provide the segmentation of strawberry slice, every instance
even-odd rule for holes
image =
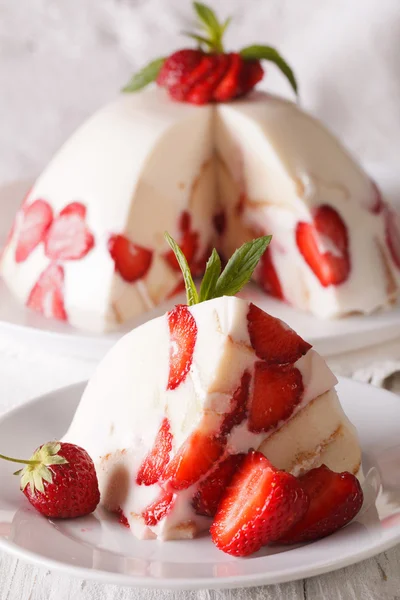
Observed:
[[[201,105],[211,101],[215,87],[217,86],[225,75],[230,63],[228,55],[220,54],[215,57],[213,68],[206,78],[203,79],[194,85],[186,95],[185,100],[192,103]]]
[[[400,215],[390,207],[387,204],[385,207],[385,224],[386,242],[390,252],[392,259],[396,266],[400,269]]]
[[[64,307],[63,291],[64,283],[64,271],[61,266],[54,264],[50,264],[40,276],[39,279],[31,291],[27,301],[28,307],[41,313],[46,317],[50,318],[54,318],[65,321],[67,320],[67,314]]]
[[[197,430],[192,433],[168,465],[164,473],[164,480],[168,482],[169,487],[175,490],[181,490],[189,487],[200,479],[204,475],[206,475],[223,453],[226,441],[224,438],[202,433],[203,432]]]
[[[172,493],[162,490],[160,495],[153,503],[148,506],[142,514],[145,524],[149,526],[155,526],[161,520],[169,513],[173,506],[174,500],[174,496]]]
[[[294,476],[274,468],[264,455],[256,451],[250,451],[244,460],[240,469],[233,478],[222,499],[210,531],[214,544],[220,549],[229,554],[236,556],[247,556],[259,550],[262,546],[278,539],[302,517],[307,509],[308,499],[306,494]]]
[[[121,507],[119,507],[116,512],[120,524],[124,526],[126,528],[130,529],[129,521],[128,520]]]
[[[192,364],[195,345],[197,337],[197,326],[194,318],[186,305],[177,305],[174,309],[167,314],[168,324],[170,336],[169,375],[167,387],[168,390],[176,389],[186,378]]]
[[[183,253],[185,256],[190,267],[192,267],[198,249],[199,241],[199,234],[196,232],[191,230],[191,215],[186,211],[184,211],[180,214],[178,227],[181,234],[179,240],[179,244]],[[173,251],[169,250],[163,256],[173,270],[180,273],[181,269]]]
[[[250,373],[246,371],[242,376],[240,385],[234,393],[231,400],[231,407],[229,412],[225,415],[221,425],[221,435],[227,435],[232,429],[232,428],[240,424],[246,417],[248,407],[247,405],[248,401],[249,387],[251,378]]]
[[[217,57],[214,55],[204,54],[197,66],[195,66],[191,72],[186,72],[182,77],[180,82],[176,85],[172,86],[168,89],[170,96],[176,100],[180,101],[184,100],[185,101],[192,88],[198,83],[207,79],[208,75],[214,71],[217,63]]]
[[[276,428],[280,422],[288,419],[293,412],[295,408],[301,401],[304,389],[303,385],[301,372],[295,367],[288,365],[269,365],[264,362],[257,362],[255,365],[254,378],[254,385],[249,414],[249,430],[255,432],[268,431]]]
[[[138,472],[136,479],[137,484],[149,486],[155,484],[160,480],[169,461],[172,448],[172,443],[173,437],[170,428],[170,424],[168,419],[164,418],[156,437],[153,448],[144,460]]]
[[[269,294],[281,300],[285,300],[282,290],[281,284],[273,263],[271,252],[269,248],[267,248],[262,257],[260,262],[260,266],[257,273],[258,280],[262,288]]]
[[[243,68],[241,74],[241,79],[240,83],[241,93],[245,94],[254,88],[258,82],[262,80],[264,73],[264,71],[259,60],[248,60],[248,59],[244,61]]]
[[[15,259],[17,263],[24,262],[35,248],[43,241],[53,219],[53,214],[51,206],[45,200],[37,199],[28,206],[25,206],[22,210],[23,217],[18,234],[15,252]]]
[[[46,235],[45,244],[45,253],[47,257],[53,260],[77,260],[82,258],[87,255],[94,245],[94,238],[91,232],[89,231],[85,222],[86,210],[85,206],[78,202],[74,202],[66,206],[54,220]]]
[[[313,469],[298,479],[299,483],[304,491],[308,496],[310,501],[308,510],[300,520],[279,539],[279,543],[295,543],[314,540],[331,534],[351,521],[357,514],[361,508],[363,501],[363,494],[360,484],[355,476],[347,472],[339,473],[334,473],[327,466],[323,465],[318,468]]]
[[[247,315],[249,336],[253,347],[257,356],[271,365],[276,364],[283,364],[294,363],[310,349],[311,345],[306,342],[284,323],[278,319],[266,313],[250,302],[249,310]]]
[[[165,60],[156,80],[158,85],[162,87],[170,88],[180,84],[200,63],[204,56],[204,52],[190,48],[188,49],[182,49],[172,54]]]
[[[183,279],[180,279],[176,285],[170,293],[168,294],[167,299],[173,298],[174,297],[184,291],[185,291],[185,284]]]
[[[347,228],[337,211],[328,205],[322,205],[315,210],[313,223],[299,222],[296,228],[296,241],[298,248],[304,259],[319,280],[322,286],[339,285],[348,279],[350,272],[349,242]]]
[[[227,224],[226,222],[227,220],[226,213],[224,209],[222,209],[214,215],[213,220],[214,229],[219,236],[221,236],[225,233]]]
[[[139,279],[143,278],[147,273],[151,265],[153,257],[153,252],[145,247],[135,244],[128,238],[122,235],[117,234],[111,236],[108,243],[108,250],[115,264],[115,269],[123,279],[129,283],[133,283]]]
[[[229,456],[224,460],[218,464],[216,468],[208,475],[206,479],[202,481],[196,494],[193,499],[192,503],[196,513],[200,515],[213,517],[216,513],[221,499],[235,474],[243,461],[245,454],[235,454]]]
[[[213,92],[212,99],[218,102],[223,102],[233,98],[242,94],[241,85],[240,87],[241,79],[241,75],[243,70],[244,62],[239,53],[230,53],[226,56],[229,60],[229,65],[224,76]]]

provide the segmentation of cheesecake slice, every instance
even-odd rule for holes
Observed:
[[[336,379],[322,358],[287,325],[240,298],[223,296],[191,306],[179,305],[168,313],[143,325],[122,338],[100,364],[86,389],[65,440],[85,447],[95,462],[100,487],[102,504],[109,510],[123,515],[135,536],[141,539],[157,538],[163,540],[191,538],[210,527],[213,508],[207,495],[215,473],[233,469],[251,448],[261,450],[277,467],[298,475],[324,463],[333,470],[359,473],[361,457],[356,431],[344,414],[334,388]]]

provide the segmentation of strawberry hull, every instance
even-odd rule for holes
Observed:
[[[111,511],[121,508],[129,523],[131,532],[140,539],[158,538],[162,540],[190,538],[209,528],[212,520],[203,514],[212,514],[218,502],[211,484],[218,465],[227,464],[228,457],[259,448],[279,467],[297,475],[319,465],[322,456],[330,468],[358,472],[360,465],[360,451],[355,431],[342,411],[334,389],[336,379],[323,360],[315,351],[303,345],[304,354],[291,365],[273,366],[274,372],[281,367],[283,374],[293,367],[301,378],[301,396],[294,403],[285,385],[277,391],[276,381],[265,384],[265,411],[279,400],[279,394],[286,394],[284,412],[274,410],[275,420],[253,432],[249,416],[253,408],[260,411],[260,396],[255,400],[255,370],[260,363],[272,368],[260,359],[249,338],[254,310],[246,300],[224,296],[188,308],[173,317],[175,330],[171,331],[171,313],[149,322],[122,338],[101,363],[88,385],[65,439],[84,446],[93,457],[98,475],[102,504]],[[183,328],[188,319],[186,310],[197,327],[188,329],[186,344],[175,342],[176,318],[183,319]],[[176,362],[180,355],[184,375],[172,389],[169,385],[171,359]],[[287,326],[274,319],[274,330],[288,332]]]

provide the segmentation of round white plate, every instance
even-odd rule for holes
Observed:
[[[266,296],[257,286],[250,284],[242,294],[254,302],[266,311],[286,321],[302,336],[315,346],[320,353],[326,356],[358,349],[367,346],[388,341],[400,336],[400,304],[389,311],[367,316],[354,316],[332,321],[319,320],[307,313],[296,310],[285,304]],[[75,329],[67,324],[49,320],[27,309],[16,301],[9,292],[4,283],[0,279],[0,331],[11,333],[15,337],[23,337],[23,341],[44,346],[47,350],[91,360],[99,361],[110,348],[124,333],[150,319],[162,314],[176,303],[185,302],[185,294],[180,295],[125,325],[122,329],[115,333],[99,335],[84,333]],[[28,180],[11,184],[0,189],[0,248],[5,239],[15,214],[25,194],[31,185]]]
[[[37,514],[18,489],[18,482],[12,475],[15,466],[0,460],[0,548],[50,569],[58,569],[72,575],[117,584],[167,589],[231,588],[284,582],[320,574],[361,561],[400,543],[400,448],[399,443],[400,399],[391,393],[342,378],[338,390],[345,410],[358,429],[363,450],[363,467],[366,477],[364,485],[365,501],[361,512],[349,526],[322,540],[306,545],[287,547],[269,547],[246,559],[233,558],[216,549],[207,535],[194,540],[164,542],[135,540],[129,531],[119,524],[116,517],[100,509],[88,517],[65,521],[50,521]],[[67,429],[85,384],[79,384],[53,392],[24,405],[0,418],[1,451],[10,455],[27,456],[41,443],[61,437]]]

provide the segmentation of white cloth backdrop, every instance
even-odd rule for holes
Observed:
[[[189,27],[193,19],[190,1],[182,0],[0,0],[0,184],[37,174],[70,132],[95,109],[112,98],[135,70],[152,57],[163,55],[187,42],[176,33]],[[400,190],[399,162],[400,158],[400,0],[215,0],[213,4],[222,17],[232,13],[235,17],[227,38],[228,47],[234,49],[255,42],[276,45],[294,68],[300,83],[302,105],[318,116],[336,132],[376,178],[386,193],[396,200]],[[400,588],[398,566],[400,551],[394,550],[358,566],[304,582],[237,592],[201,592],[184,594],[143,592],[94,584],[54,574],[0,555],[0,599],[18,600],[71,599],[75,600],[179,598],[191,600],[285,598],[360,598],[380,600],[397,596]],[[83,379],[92,372],[94,365],[18,344],[11,338],[0,337],[0,412],[47,390]],[[331,363],[336,371],[378,384],[397,385],[389,376],[399,367],[400,346],[398,342],[333,359]],[[286,81],[271,66],[265,84],[268,89],[290,95]]]

